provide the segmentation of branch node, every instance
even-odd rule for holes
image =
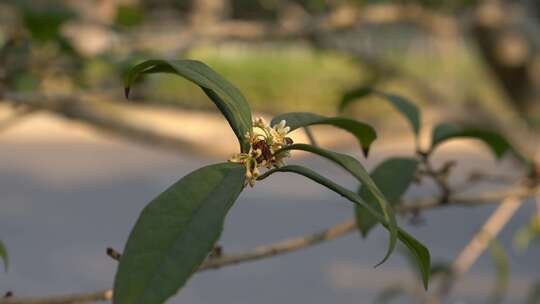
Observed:
[[[119,261],[121,257],[121,253],[120,253],[114,249],[110,247],[109,246],[106,250],[106,254],[114,260]]]

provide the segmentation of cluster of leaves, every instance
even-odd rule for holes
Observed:
[[[418,137],[421,129],[420,120],[420,113],[415,105],[402,97],[377,91],[370,87],[361,86],[344,94],[339,105],[339,110],[343,111],[346,107],[356,101],[362,100],[369,96],[375,96],[386,100],[407,119],[414,133],[417,144],[417,158],[390,158],[380,163],[371,173],[371,177],[393,207],[399,205],[401,197],[414,180],[420,165],[426,165],[436,148],[449,140],[461,138],[466,138],[479,140],[489,148],[496,158],[500,158],[509,152],[526,167],[529,174],[533,173],[534,168],[532,162],[517,151],[504,136],[494,131],[477,128],[467,128],[447,123],[440,123],[433,128],[430,147],[426,151],[422,151],[418,145]],[[509,262],[507,254],[502,245],[494,239],[489,247],[494,267],[496,271],[496,281],[488,303],[500,303],[504,298],[509,276]],[[519,247],[525,247],[538,233],[538,220],[534,216],[529,224],[519,231],[516,238]],[[374,303],[388,303],[393,300],[408,293],[406,287],[399,285],[392,285],[382,290],[376,299]],[[377,224],[373,219],[366,215],[362,207],[356,206],[356,213],[357,224],[362,236],[366,237],[370,229]],[[436,263],[431,266],[430,277],[441,276],[450,280],[453,274],[451,265],[447,263]],[[368,203],[374,202],[369,191],[361,187],[359,191]],[[533,287],[529,302],[538,300],[540,294]],[[412,265],[416,265],[415,259],[407,254]]]
[[[5,71],[2,81],[8,88],[20,91],[30,91],[40,87],[42,81],[49,77],[56,77],[62,69],[70,68],[74,70],[81,59],[67,38],[62,34],[61,27],[67,22],[74,19],[76,15],[72,10],[62,5],[53,5],[42,3],[38,5],[25,1],[17,1],[12,3],[8,1],[4,6],[12,9],[16,18],[12,21],[12,30],[5,30],[1,33],[4,37],[0,41],[0,63]]]
[[[246,172],[244,166],[234,163],[221,163],[198,169],[184,177],[152,201],[142,212],[130,235],[119,264],[114,287],[114,303],[161,303],[176,293],[205,260],[219,238],[226,214],[244,188]],[[430,254],[426,247],[398,226],[392,209],[385,196],[359,161],[353,157],[306,144],[293,144],[283,147],[282,151],[302,150],[318,155],[331,161],[351,174],[363,187],[361,193],[346,188],[308,168],[296,165],[288,165],[268,170],[258,178],[262,180],[278,172],[288,172],[301,175],[326,187],[362,208],[374,223],[380,223],[389,231],[390,237],[388,249],[381,263],[387,260],[399,240],[408,248],[420,267],[424,286],[428,286],[430,263]],[[249,105],[238,89],[203,63],[191,60],[166,61],[162,60],[148,60],[134,67],[128,73],[126,79],[126,95],[130,94],[130,87],[141,74],[156,73],[171,73],[182,77],[198,85],[225,117],[238,140],[241,152],[249,152],[250,144],[245,134],[252,132],[252,119]],[[276,116],[272,121],[272,126],[284,119],[291,130],[314,125],[328,125],[343,129],[354,135],[366,155],[377,134],[371,126],[349,118],[341,117],[326,117],[310,113],[295,112]]]
[[[2,9],[6,8],[13,12],[13,17],[4,22],[9,22],[7,27],[0,29],[0,65],[4,71],[1,83],[11,90],[20,91],[38,91],[46,89],[47,83],[56,82],[63,82],[62,90],[68,90],[73,87],[86,87],[98,85],[102,87],[110,87],[108,77],[98,77],[118,72],[124,68],[124,63],[115,58],[114,50],[107,50],[91,57],[85,55],[71,37],[64,29],[68,23],[79,23],[82,17],[71,6],[59,1],[37,1],[20,0],[2,2]],[[120,32],[140,24],[144,19],[141,8],[135,5],[123,5],[119,4],[116,8],[116,15],[113,23],[107,26],[102,24],[103,29],[111,33]],[[115,88],[119,83],[114,83]]]
[[[245,187],[245,167],[236,163],[220,163],[198,169],[184,177],[148,204],[142,212],[130,235],[119,264],[114,287],[114,303],[162,303],[177,292],[205,260],[219,238],[227,213]],[[402,243],[418,267],[424,286],[427,290],[431,268],[430,254],[425,246],[397,225],[393,208],[400,203],[402,196],[414,179],[422,160],[426,160],[436,147],[448,140],[462,137],[478,139],[487,144],[498,158],[508,151],[517,153],[503,136],[491,131],[462,128],[447,124],[441,124],[434,129],[431,147],[426,151],[419,151],[416,157],[395,157],[384,161],[369,174],[360,162],[354,157],[307,144],[294,144],[283,147],[279,152],[298,150],[309,152],[329,160],[351,174],[360,184],[359,190],[352,191],[308,168],[296,165],[287,165],[268,170],[257,178],[261,181],[277,172],[287,172],[301,175],[335,192],[354,204],[359,231],[365,236],[375,225],[380,224],[389,232],[389,244],[385,256],[378,265],[386,261],[394,250],[398,241]],[[127,97],[133,84],[141,74],[168,73],[180,76],[198,85],[225,117],[238,140],[241,152],[248,152],[251,147],[246,134],[252,133],[252,119],[249,105],[239,90],[206,65],[198,61],[188,60],[167,61],[163,60],[148,60],[133,67],[127,74],[125,82]],[[285,120],[291,131],[314,125],[327,125],[339,128],[351,133],[358,141],[366,157],[377,133],[371,126],[353,119],[340,116],[326,117],[311,113],[294,112],[279,115],[273,118],[271,126]],[[339,106],[340,111],[353,102],[369,95],[376,95],[390,102],[408,121],[417,139],[421,128],[420,113],[414,104],[399,96],[384,93],[368,88],[360,88],[345,95]]]

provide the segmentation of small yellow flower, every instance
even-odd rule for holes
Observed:
[[[286,126],[286,122],[285,120],[281,120],[278,124],[273,127],[273,128],[278,135],[282,137],[283,137],[289,133],[290,129],[290,127]]]
[[[279,167],[285,164],[284,159],[290,156],[289,151],[276,153],[280,149],[287,145],[292,144],[292,139],[286,136],[290,130],[290,127],[286,126],[286,121],[282,120],[277,124],[272,127],[261,117],[257,117],[252,124],[252,131],[245,134],[245,138],[249,140],[250,144],[250,149],[248,153],[238,153],[232,156],[228,161],[243,164],[246,169],[246,184],[253,187],[260,174],[259,168],[266,167],[266,168]]]

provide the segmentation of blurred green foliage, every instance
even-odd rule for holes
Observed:
[[[31,34],[32,38],[40,42],[55,41],[62,40],[61,32],[60,31],[62,24],[71,19],[76,17],[74,11],[65,6],[54,4],[36,5],[32,3],[22,2],[19,7],[21,11],[23,21],[26,28]]]
[[[344,90],[361,80],[357,65],[349,59],[328,53],[313,51],[303,48],[251,48],[230,46],[219,48],[202,48],[196,49],[189,53],[187,57],[204,61],[241,89],[256,110],[273,113],[286,111],[293,109],[300,111],[316,110],[325,113],[331,113],[335,111],[335,102]],[[199,107],[208,105],[203,94],[194,93],[191,85],[166,75],[162,75],[154,80],[150,80],[151,92],[150,98]]]
[[[144,14],[142,8],[136,5],[119,5],[116,10],[115,23],[116,25],[126,27],[130,27],[142,24],[144,21]]]
[[[15,10],[15,19],[19,18],[16,35],[0,27],[5,43],[0,44],[1,64],[6,67],[7,87],[19,91],[60,90],[59,93],[82,89],[120,95],[121,77],[126,69],[144,58],[161,57],[164,52],[169,59],[192,58],[205,61],[244,91],[255,111],[275,113],[290,111],[314,111],[326,114],[335,113],[335,105],[344,92],[374,79],[377,73],[370,66],[343,54],[314,50],[311,46],[298,43],[247,44],[231,43],[196,48],[186,53],[165,49],[161,46],[142,50],[132,46],[116,45],[97,55],[82,55],[71,37],[67,37],[63,28],[68,23],[85,21],[64,0],[40,1],[7,1]],[[391,42],[387,51],[377,53],[378,60],[389,63],[403,72],[397,77],[383,75],[383,79],[375,85],[377,89],[402,95],[418,101],[421,106],[433,100],[426,100],[425,90],[414,83],[416,78],[422,80],[422,86],[434,89],[451,103],[468,103],[472,98],[494,114],[505,113],[504,96],[493,82],[474,51],[466,44],[447,50],[406,49],[413,46],[411,41],[398,50],[390,48],[395,43],[385,28],[376,30],[377,39],[373,40],[371,36],[358,36],[359,40],[366,39],[368,44],[378,44],[387,37]],[[164,0],[117,6],[110,26],[100,25],[113,36],[131,35],[160,18],[149,18],[165,8],[169,17],[187,18],[190,7],[190,0]],[[167,76],[160,76],[156,79],[140,80],[147,84],[135,92],[134,99],[152,103],[162,103],[191,108],[209,108],[204,95],[189,84]],[[232,18],[275,19],[283,3],[275,0],[232,0]],[[346,0],[340,1],[314,0],[291,1],[311,14],[323,13],[345,2],[360,5],[393,2],[381,0]],[[389,107],[375,98],[367,98],[365,107],[352,106],[348,111],[351,115],[361,114],[365,117],[383,118]],[[462,9],[475,3],[471,0],[450,1],[410,0],[405,2],[433,6],[442,9]]]

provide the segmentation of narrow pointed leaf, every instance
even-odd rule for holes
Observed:
[[[201,168],[189,174],[181,179],[147,205],[142,212],[130,235],[119,264],[114,286],[114,304],[146,304],[163,303],[180,289],[205,259],[220,236],[226,214],[244,187],[245,170],[242,165],[230,163],[222,163]]]
[[[376,94],[384,98],[390,102],[408,121],[412,128],[414,133],[418,136],[420,131],[420,113],[416,105],[403,97],[397,95],[377,92]]]
[[[498,133],[492,131],[474,128],[464,128],[448,123],[441,123],[434,128],[432,136],[432,142],[430,152],[443,143],[451,139],[466,138],[475,139],[479,140],[488,146],[496,158],[500,158],[508,152],[512,152],[519,160],[528,165],[532,164],[515,149],[505,137]]]
[[[370,174],[371,178],[380,190],[386,200],[391,206],[395,206],[400,202],[401,198],[410,185],[414,178],[418,163],[417,159],[409,158],[392,158],[386,160],[377,166]],[[355,211],[358,228],[362,235],[366,237],[368,233],[378,222],[361,206],[355,205]],[[379,200],[373,196],[372,191],[368,188],[362,185],[359,191],[360,196],[375,209],[380,208]]]
[[[419,259],[422,258],[421,256],[416,254],[422,254],[422,250],[416,251],[409,248],[413,247],[418,246],[417,241],[413,239],[407,239],[408,237],[413,238],[409,235],[405,235],[405,234],[401,236],[405,240],[399,245],[405,244],[407,250],[402,246],[398,246],[397,251],[399,253],[405,258],[415,276],[422,280],[423,280],[425,274],[424,271],[426,270],[423,265],[419,264]],[[429,278],[433,278],[437,276],[449,276],[452,274],[451,265],[439,262],[431,263],[431,267],[429,270]]]
[[[377,136],[375,130],[367,124],[352,119],[340,117],[326,117],[312,113],[302,112],[292,112],[290,113],[280,114],[272,119],[271,124],[272,126],[279,123],[281,120],[285,120],[288,126],[292,131],[299,128],[314,125],[330,125],[344,130],[354,135],[361,146],[365,156],[367,156],[371,145]]]
[[[245,152],[249,150],[249,143],[245,136],[245,134],[251,131],[251,127],[252,121],[250,108],[246,100],[239,90],[209,67],[201,62],[193,60],[176,60],[172,61],[160,60],[148,60],[133,67],[127,74],[125,78],[125,92],[127,97],[130,91],[130,87],[141,74],[156,73],[168,73],[180,76],[198,85],[204,92],[214,103],[226,118],[238,139],[241,146],[241,150]]]
[[[292,150],[300,150],[310,152],[318,155],[332,161],[350,173],[363,185],[364,191],[371,199],[372,207],[377,208],[381,211],[385,219],[388,223],[388,227],[390,232],[390,240],[387,252],[380,264],[384,263],[390,256],[395,247],[397,240],[397,222],[393,211],[390,207],[383,194],[359,161],[348,155],[343,154],[327,150],[307,144],[294,144],[289,146],[284,147],[281,151]],[[366,209],[362,209],[362,212],[365,212],[369,218],[376,222]]]
[[[338,106],[339,111],[341,112],[348,106],[354,102],[359,101],[368,96],[372,95],[380,97],[387,101],[398,111],[405,117],[411,126],[415,135],[418,135],[420,131],[420,112],[415,104],[403,97],[392,94],[380,92],[368,87],[359,87],[344,94]]]
[[[357,194],[320,175],[309,168],[295,165],[289,165],[273,169],[266,172],[259,177],[260,181],[277,172],[289,172],[298,174],[324,186],[352,202],[356,204],[361,205],[376,219],[387,229],[389,230],[389,225],[385,218],[368,204]],[[409,250],[417,262],[422,275],[422,279],[425,290],[428,288],[430,273],[430,265],[431,261],[430,254],[427,248],[417,240],[402,229],[398,227],[398,238]]]
[[[4,265],[4,270],[7,272],[9,264],[9,259],[7,249],[2,241],[0,239],[0,260],[1,258]]]
[[[398,239],[406,246],[416,262],[420,271],[424,288],[427,290],[431,273],[431,259],[430,254],[427,248],[421,243],[412,236],[403,230],[399,229]]]

